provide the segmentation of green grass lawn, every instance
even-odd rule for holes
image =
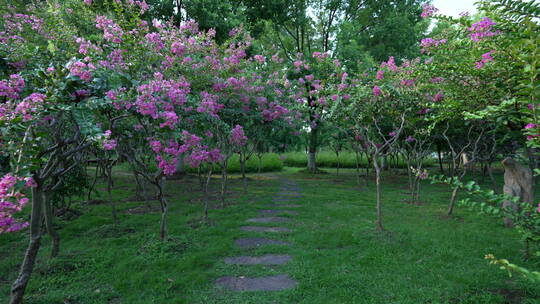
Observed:
[[[56,220],[62,239],[60,257],[49,259],[49,238],[45,237],[36,268],[27,290],[27,304],[77,303],[257,303],[401,303],[540,303],[540,287],[519,278],[511,278],[497,267],[489,265],[483,258],[486,253],[491,253],[531,269],[540,269],[538,260],[524,261],[518,234],[514,230],[503,228],[501,221],[458,208],[454,217],[448,218],[443,216],[450,193],[445,185],[423,185],[420,205],[406,204],[406,177],[402,175],[388,175],[383,179],[384,223],[388,231],[384,233],[375,233],[374,182],[358,188],[352,170],[345,170],[338,177],[334,173],[313,175],[298,173],[299,169],[286,167],[282,172],[250,175],[249,194],[242,194],[240,180],[232,178],[227,208],[221,209],[215,199],[208,224],[201,222],[202,210],[198,180],[192,177],[169,181],[166,188],[170,205],[169,225],[170,241],[163,243],[158,238],[159,218],[158,213],[132,214],[125,212],[144,204],[128,200],[133,197],[134,183],[129,175],[117,172],[114,196],[121,211],[121,223],[113,226],[108,205],[77,205],[84,215],[69,221]],[[262,236],[266,234],[238,230],[249,217],[259,217],[258,211],[271,202],[284,179],[296,181],[302,190],[303,198],[294,201],[302,206],[292,222],[279,225],[292,228],[294,232],[272,236],[294,243],[291,247],[272,246],[249,250],[236,249],[232,243],[239,237]],[[215,288],[211,282],[222,276],[261,276],[287,273],[300,283],[295,289],[277,292],[230,292]],[[24,233],[0,235],[0,300],[5,303],[9,293],[9,286],[16,274],[27,241]],[[278,266],[241,266],[224,264],[223,257],[256,254],[285,253],[294,256],[289,264]],[[212,182],[217,191],[218,179]]]

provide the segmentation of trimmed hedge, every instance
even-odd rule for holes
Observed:
[[[303,152],[290,152],[282,154],[283,161],[286,166],[295,167],[307,167],[307,154]],[[323,151],[318,153],[317,154],[316,159],[318,167],[336,168],[338,164],[338,160],[334,152],[328,151]],[[355,152],[345,151],[339,154],[339,163],[341,168],[356,168]],[[397,159],[390,157],[388,159],[390,166],[396,168],[406,168],[406,164],[401,156],[398,156]],[[365,167],[368,162],[364,155],[362,155],[360,161],[360,166]],[[426,159],[425,166],[431,166],[435,164],[436,160],[434,159]]]

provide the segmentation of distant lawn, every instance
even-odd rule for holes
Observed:
[[[127,303],[132,304],[167,303],[309,303],[401,303],[413,304],[424,303],[540,303],[540,287],[509,275],[483,260],[484,254],[491,253],[531,269],[540,269],[538,260],[522,261],[522,245],[515,230],[503,228],[501,221],[486,217],[458,208],[455,217],[447,218],[443,216],[449,196],[448,187],[441,185],[422,185],[421,205],[406,204],[406,176],[399,175],[384,177],[384,223],[389,232],[379,234],[374,231],[374,182],[357,189],[353,170],[346,170],[340,175],[331,174],[311,175],[297,173],[298,169],[286,167],[282,172],[251,175],[249,195],[241,193],[241,182],[236,178],[232,178],[228,202],[230,206],[220,210],[217,200],[210,214],[210,224],[201,223],[202,211],[198,179],[192,177],[169,181],[166,188],[170,204],[169,227],[171,240],[162,244],[158,239],[158,213],[134,214],[142,203],[125,200],[133,196],[134,183],[129,174],[117,173],[114,196],[119,203],[121,222],[118,226],[112,225],[109,206],[105,205],[75,205],[84,215],[70,221],[56,221],[62,237],[60,257],[49,260],[49,238],[45,237],[38,263],[28,288],[26,304],[74,303],[79,304]],[[241,237],[268,235],[238,230],[247,218],[259,216],[257,210],[270,203],[280,184],[281,179],[294,179],[302,189],[303,197],[296,202],[303,205],[292,223],[280,225],[293,228],[293,233],[271,236],[293,242],[291,247],[265,247],[248,251],[235,248],[232,242]],[[281,292],[243,293],[228,292],[214,288],[212,282],[219,277],[227,275],[246,276],[260,276],[287,273],[299,282],[298,288]],[[0,299],[8,299],[9,285],[15,276],[27,241],[24,234],[0,235]],[[286,253],[293,256],[291,263],[281,266],[241,266],[225,265],[223,257],[239,255],[258,255],[266,253]],[[212,183],[217,191],[218,180]]]

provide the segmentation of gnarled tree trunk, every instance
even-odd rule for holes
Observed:
[[[41,244],[42,230],[41,231],[43,208],[43,191],[40,184],[39,186],[32,189],[32,208],[30,228],[30,238],[28,246],[25,253],[24,259],[17,278],[12,285],[10,304],[19,304],[23,303],[23,298],[26,287],[32,273]]]
[[[504,177],[504,185],[503,190],[505,194],[515,197],[519,197],[522,202],[534,203],[534,179],[531,169],[522,166],[512,158],[505,158],[502,163],[505,170]],[[519,207],[510,201],[504,201],[502,207],[512,209],[517,211]],[[510,218],[506,217],[504,220],[504,224],[508,227],[512,227],[513,224]]]

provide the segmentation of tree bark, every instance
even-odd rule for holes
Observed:
[[[381,192],[381,188],[380,181],[381,169],[379,165],[379,161],[378,156],[374,155],[372,160],[373,160],[374,167],[376,175],[376,230],[379,231],[383,231],[384,229],[382,223],[382,219]]]
[[[247,193],[247,184],[246,171],[245,162],[246,164],[245,154],[243,153],[239,153],[239,154],[241,169],[242,178],[243,188],[244,193]]]
[[[168,229],[167,228],[167,223],[168,205],[165,197],[164,196],[164,189],[165,185],[164,182],[165,178],[161,176],[160,175],[158,182],[157,180],[158,188],[158,196],[160,204],[161,210],[160,234],[160,237],[161,241],[165,241],[167,236]]]
[[[208,219],[209,200],[209,184],[211,177],[212,172],[212,168],[210,167],[208,172],[204,190],[205,192],[205,203],[204,218],[206,222]]]
[[[52,193],[44,193],[43,206],[44,206],[43,211],[47,233],[50,235],[52,243],[51,250],[51,257],[56,257],[59,252],[60,242],[60,238],[58,232],[54,229],[53,222],[53,216],[51,200]]]
[[[443,163],[442,158],[442,149],[440,144],[437,144],[437,150],[439,165],[441,173],[441,174],[445,174],[444,171]]]
[[[316,163],[316,155],[318,144],[318,127],[314,127],[311,131],[309,139],[309,144],[308,161],[307,168],[310,172],[314,173],[318,170]]]
[[[221,187],[221,191],[220,193],[221,205],[223,209],[225,206],[226,185],[227,181],[227,159],[225,158],[222,163],[222,172]]]
[[[108,200],[111,207],[112,217],[114,225],[118,224],[118,218],[117,214],[116,205],[112,197],[112,188],[113,184],[112,173],[112,168],[109,163],[106,165],[107,185]]]
[[[28,246],[25,253],[24,259],[17,278],[12,285],[11,290],[11,295],[10,304],[19,304],[23,303],[23,298],[27,284],[31,276],[40,247],[42,234],[41,227],[42,222],[43,192],[40,185],[38,183],[38,187],[32,189],[32,205],[30,229],[30,238]]]
[[[452,192],[452,193],[449,205],[447,212],[448,217],[449,216],[452,215],[455,204],[455,202],[459,188],[457,187],[455,187]]]

